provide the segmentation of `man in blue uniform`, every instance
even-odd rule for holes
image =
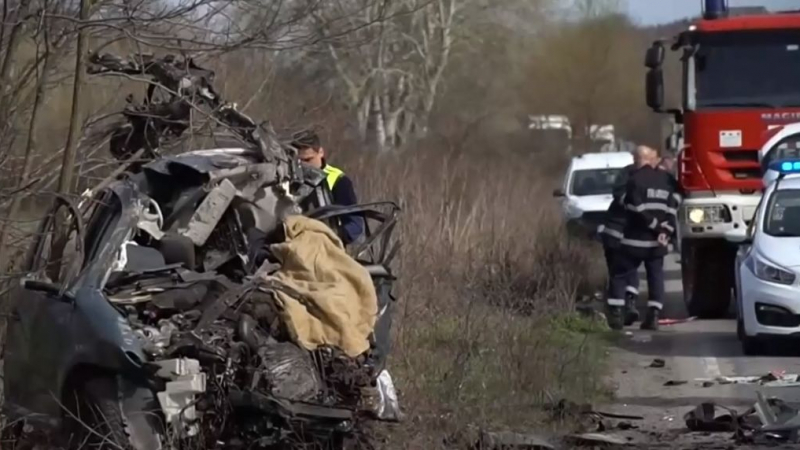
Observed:
[[[613,262],[614,267],[608,295],[609,305],[615,302],[624,304],[625,291],[632,272],[638,270],[639,265],[644,263],[647,274],[649,300],[647,315],[641,326],[642,329],[657,330],[660,313],[663,307],[664,287],[663,260],[668,251],[668,244],[675,232],[677,224],[677,208],[679,200],[675,190],[675,184],[670,174],[658,168],[659,156],[657,151],[644,145],[636,149],[637,160],[641,161],[640,166],[629,177],[625,191],[624,203],[627,214],[627,219],[621,242],[621,250]],[[608,321],[612,329],[622,329],[622,314],[621,307],[610,307]]]
[[[300,160],[316,168],[323,170],[326,174],[326,182],[331,192],[333,204],[344,206],[351,206],[357,204],[357,198],[352,181],[342,170],[327,163],[325,156],[325,151],[317,134],[312,131],[304,131],[294,135],[292,145],[297,149]],[[345,245],[357,240],[363,231],[362,221],[361,217],[353,215],[346,215],[341,217],[341,236]]]
[[[598,234],[603,247],[608,274],[609,284],[613,274],[614,260],[619,254],[627,217],[627,213],[624,204],[624,196],[628,178],[637,168],[637,160],[632,164],[625,167],[618,176],[613,191],[613,198],[603,222],[598,228]],[[624,325],[631,325],[639,319],[639,314],[635,304],[639,294],[638,290],[639,282],[638,271],[632,271],[627,282],[625,297],[624,301],[610,299],[608,314],[615,314],[620,311],[613,306],[625,306]]]

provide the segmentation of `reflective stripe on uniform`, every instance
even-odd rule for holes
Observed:
[[[655,229],[658,225],[658,220],[655,218],[652,219],[654,220],[650,223],[649,228],[651,229]]]
[[[661,310],[663,309],[663,305],[661,302],[657,301],[650,300],[649,302],[648,300],[647,306]]]
[[[677,210],[674,208],[670,208],[668,205],[660,203],[643,203],[636,206],[628,204],[626,209],[636,212],[641,212],[651,210],[661,210],[673,215],[677,214]]]
[[[626,289],[627,292],[634,295],[638,295],[639,293],[638,289],[635,287],[631,286],[627,286]]]
[[[334,186],[338,180],[344,173],[342,170],[330,165],[326,164],[323,170],[326,174],[326,179],[329,189],[333,190]]]
[[[679,203],[681,203],[682,199],[681,195],[677,193],[673,193],[672,195],[675,200]]]
[[[625,300],[623,299],[613,299],[609,298],[608,300],[607,298],[607,304],[610,306],[619,306],[623,307],[626,306]]]
[[[623,233],[620,232],[606,227],[602,225],[598,228],[598,232],[601,233],[614,237],[618,239],[623,239],[624,237]]]
[[[669,224],[665,222],[661,224],[662,227],[666,229],[671,233],[675,231],[675,229]]]
[[[620,241],[624,245],[628,245],[633,247],[646,248],[653,248],[657,247],[661,245],[657,240],[649,241],[638,240],[632,239],[624,238]]]

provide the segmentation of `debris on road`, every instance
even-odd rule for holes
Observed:
[[[666,364],[664,359],[656,358],[650,363],[649,367],[652,368],[663,368],[667,365]]]
[[[621,430],[625,430],[636,429],[639,427],[628,422],[620,422],[617,424],[617,428]]]
[[[679,324],[691,322],[697,319],[698,318],[693,316],[688,318],[680,319],[661,319],[658,321],[659,325],[666,326],[674,325]]]
[[[697,406],[697,408],[685,414],[684,418],[686,425],[691,431],[712,432],[716,432],[735,431],[739,426],[738,422],[739,416],[734,410],[716,405],[715,403],[706,402]],[[717,415],[719,409],[728,412],[725,414]]]
[[[781,372],[773,372],[760,376],[739,376],[735,377],[721,376],[713,378],[696,378],[695,381],[705,383],[717,383],[721,385],[738,384],[758,384],[767,387],[796,387],[800,386],[800,375],[796,374],[785,374]]]
[[[663,386],[667,387],[684,385],[688,383],[687,381],[679,380],[669,380],[671,381],[667,381]]]
[[[753,409],[762,425],[757,431],[769,437],[792,442],[800,442],[799,436],[800,430],[800,411],[788,405],[780,399],[774,398],[766,399],[762,392],[757,392],[758,400]]]
[[[800,443],[800,411],[788,405],[782,400],[775,398],[765,398],[762,392],[757,392],[758,400],[754,406],[742,413],[730,408],[720,406],[710,402],[700,404],[693,410],[686,413],[684,417],[688,429],[694,432],[716,433],[723,432],[735,432],[733,438],[741,443],[754,443],[779,441],[787,443]]]
[[[576,418],[582,416],[587,416],[592,417],[598,420],[603,419],[611,419],[631,421],[637,421],[644,420],[643,416],[639,415],[621,414],[595,410],[591,404],[579,404],[563,399],[555,404],[546,406],[545,410],[549,411],[554,419],[562,421],[567,418]]]
[[[644,420],[644,417],[639,415],[628,415],[622,414],[610,413],[599,411],[593,411],[593,413],[605,418],[613,419],[628,420]]]

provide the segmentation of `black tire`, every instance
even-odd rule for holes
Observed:
[[[80,387],[73,391],[75,407],[71,413],[67,413],[68,421],[68,432],[71,448],[86,446],[93,449],[138,450],[150,449],[157,450],[160,446],[160,437],[159,428],[154,420],[157,410],[154,404],[154,396],[146,390],[136,388],[118,377],[107,376],[89,378]]]
[[[765,348],[765,341],[761,338],[747,336],[744,327],[743,318],[737,318],[737,336],[740,342],[743,353],[747,356],[759,356],[764,354]]]
[[[766,348],[765,343],[762,339],[755,337],[751,337],[745,336],[741,341],[741,347],[744,355],[749,356],[764,356]]]
[[[684,297],[689,315],[698,317],[702,319],[718,319],[726,317],[730,306],[735,280],[734,268],[735,258],[735,249],[725,243],[701,244],[683,242],[681,257],[681,265],[684,287]]]

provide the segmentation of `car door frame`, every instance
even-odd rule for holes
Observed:
[[[69,290],[76,277],[52,281],[48,276],[53,255],[53,244],[58,235],[55,228],[58,220],[57,216],[63,208],[70,214],[66,227],[67,238],[74,231],[80,266],[84,266],[83,253],[84,236],[78,208],[68,199],[58,196],[55,202],[39,225],[35,239],[28,252],[23,270],[28,274],[11,293],[10,319],[6,333],[6,344],[4,350],[4,384],[6,396],[3,409],[12,417],[21,417],[50,426],[55,425],[46,412],[45,404],[53,402],[52,398],[43,399],[46,395],[40,393],[55,368],[51,366],[38,370],[33,367],[31,355],[45,353],[44,358],[52,357],[48,347],[41,348],[38,344],[47,337],[36,332],[38,323],[49,310],[56,309],[54,316],[60,321],[67,321],[73,309],[72,295]],[[49,331],[57,327],[45,327]],[[70,242],[66,239],[65,248]]]

